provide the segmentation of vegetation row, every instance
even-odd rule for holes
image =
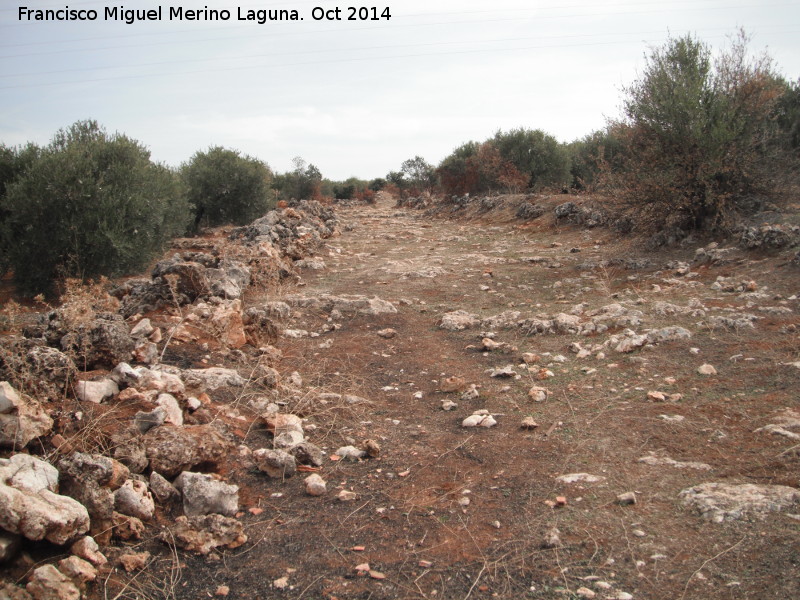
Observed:
[[[400,195],[440,194],[451,195],[561,191],[597,191],[628,209],[638,232],[677,227],[687,230],[730,231],[739,219],[796,185],[800,152],[800,81],[788,81],[777,72],[769,55],[751,56],[742,32],[719,54],[692,36],[677,37],[650,51],[640,77],[623,90],[623,115],[580,140],[564,144],[542,130],[522,128],[498,132],[488,140],[464,142],[435,167],[419,155],[402,163],[399,169],[371,182],[353,178],[338,183],[324,178],[317,167],[296,157],[293,170],[276,174],[264,162],[231,149],[214,147],[198,152],[177,169],[154,163],[146,146],[120,133],[110,134],[95,121],[80,121],[56,133],[49,145],[0,146],[0,276],[12,271],[19,291],[30,294],[52,292],[55,283],[67,277],[113,276],[143,269],[173,238],[210,226],[248,223],[283,201],[330,198],[371,201],[382,188]]]

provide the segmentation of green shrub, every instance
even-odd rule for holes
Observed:
[[[577,190],[594,190],[601,182],[603,172],[617,172],[623,157],[621,143],[615,132],[614,128],[610,127],[604,130],[596,131],[567,145],[567,149],[571,163],[570,171],[572,179],[571,186]]]
[[[791,83],[787,83],[776,106],[776,120],[780,135],[779,142],[783,149],[796,155],[800,147],[800,80]]]
[[[493,145],[498,149],[502,158],[508,161],[521,173],[529,177],[527,188],[539,189],[568,186],[571,181],[570,169],[571,165],[570,158],[566,148],[552,136],[540,130],[531,130],[520,128],[506,132],[498,131],[492,140]]]
[[[458,195],[467,193],[475,194],[493,191],[502,191],[516,193],[526,188],[529,180],[528,175],[519,171],[511,161],[502,157],[500,152],[493,142],[488,141],[481,144],[470,142],[461,146],[441,162],[438,171],[442,187],[446,193]]]
[[[771,167],[780,145],[770,142],[780,134],[773,121],[777,102],[786,86],[773,70],[770,58],[764,55],[751,59],[746,52],[747,38],[742,34],[713,62],[710,48],[690,35],[672,39],[650,53],[642,76],[625,90],[624,119],[616,125],[625,158],[619,169],[607,178],[613,191],[631,207],[640,226],[653,231],[673,226],[683,229],[729,230],[737,221],[740,214],[758,207],[759,203],[773,188],[774,179]]]
[[[0,143],[0,277],[4,277],[11,265],[10,260],[11,228],[10,219],[11,214],[6,199],[7,189],[25,173],[28,168],[38,157],[40,150],[37,146],[31,144],[18,148],[12,148]]]
[[[9,258],[19,290],[24,293],[52,292],[55,280],[60,277],[93,277],[99,275],[116,275],[144,268],[171,238],[185,231],[189,213],[181,185],[174,173],[165,167],[151,162],[149,152],[143,145],[121,134],[108,135],[95,121],[80,121],[65,130],[60,130],[20,176],[8,186],[5,202],[8,218]]]
[[[265,214],[274,204],[270,187],[272,173],[266,164],[252,157],[240,155],[238,151],[227,149],[217,146],[202,152],[195,153],[188,163],[184,164],[181,169],[181,176],[186,187],[188,200],[194,207],[194,220],[195,228],[202,226],[216,226],[226,224],[244,225]]]
[[[303,158],[298,156],[292,160],[294,170],[275,175],[272,186],[280,199],[284,201],[289,202],[306,199],[318,199],[326,193],[333,194],[333,183],[323,179],[321,172],[315,165],[307,163]],[[329,190],[323,190],[323,184],[329,183]]]

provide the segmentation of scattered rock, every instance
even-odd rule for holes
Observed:
[[[323,496],[327,491],[326,483],[318,473],[314,473],[305,478],[304,482],[305,486],[305,490],[308,495],[315,496]]]
[[[371,458],[375,458],[379,457],[381,452],[381,448],[377,441],[372,439],[364,440],[363,447],[367,454]]]
[[[252,456],[258,469],[273,478],[278,478],[283,479],[293,476],[297,470],[297,465],[295,457],[288,453],[281,450],[260,449],[253,452]]]
[[[181,516],[177,517],[173,526],[161,534],[160,538],[166,543],[175,545],[188,551],[206,555],[217,547],[236,548],[247,542],[242,523],[233,518],[217,514],[211,514],[204,516],[191,517]]]
[[[626,493],[619,494],[616,498],[617,503],[621,505],[631,505],[637,503],[637,498],[635,492],[624,492]]]
[[[494,378],[514,378],[519,376],[514,370],[514,365],[506,365],[505,367],[492,369],[489,375]]]
[[[342,490],[336,496],[338,501],[345,502],[354,501],[358,497],[356,493],[348,490]]]
[[[155,511],[155,506],[153,498],[146,484],[140,480],[129,479],[118,489],[114,493],[114,509],[118,512],[127,515],[136,517],[142,520],[148,520],[152,518]]]
[[[791,430],[800,430],[800,414],[790,409],[786,409],[783,413],[777,416],[776,423],[772,423],[757,429],[753,432],[765,432],[783,436],[792,440],[800,440],[800,432],[796,432]]]
[[[8,447],[16,449],[23,448],[34,439],[50,433],[53,427],[53,421],[38,401],[25,395],[21,395],[6,381],[0,383],[0,447]]]
[[[140,540],[145,531],[145,527],[142,521],[136,517],[122,514],[117,512],[112,512],[112,521],[113,527],[112,531],[115,538],[126,541],[133,540]]]
[[[480,395],[477,385],[473,384],[469,384],[471,385],[462,393],[460,398],[462,402],[467,402],[478,399]]]
[[[99,404],[104,400],[112,397],[119,393],[119,389],[116,383],[110,379],[103,379],[96,381],[79,381],[76,383],[75,392],[79,400]]]
[[[778,512],[785,509],[796,509],[800,504],[800,490],[787,486],[742,484],[706,483],[683,490],[680,494],[684,504],[694,507],[703,517],[716,523],[727,521],[757,519],[764,519],[770,512]]]
[[[222,437],[212,425],[204,425],[190,426],[179,428],[168,425],[163,425],[152,429],[145,434],[144,441],[147,456],[150,461],[151,468],[167,477],[173,477],[202,463],[215,463],[227,455],[231,444]]]
[[[215,513],[233,517],[238,511],[239,507],[238,486],[228,484],[215,478],[213,475],[183,471],[174,482],[174,487],[182,493],[184,513],[190,517],[206,515]]]
[[[150,561],[151,555],[148,551],[138,552],[127,552],[124,554],[120,555],[118,559],[120,564],[126,572],[140,571],[146,568],[146,567]]]
[[[385,339],[391,339],[397,336],[397,332],[395,329],[389,328],[378,330],[377,335]]]
[[[166,393],[160,393],[156,400],[157,407],[163,409],[165,414],[164,423],[169,423],[178,427],[183,426],[183,412],[177,400],[172,394]]]
[[[58,471],[50,464],[28,455],[17,454],[8,459],[0,459],[0,527],[9,532],[18,534],[35,541],[46,539],[56,544],[63,544],[89,530],[90,521],[88,511],[81,503],[72,498],[54,493],[58,488]]]
[[[440,319],[439,324],[440,328],[451,331],[460,331],[475,327],[481,322],[478,316],[462,310],[457,310],[443,315]]]
[[[288,449],[289,454],[295,457],[297,463],[303,465],[308,465],[314,467],[320,467],[323,463],[323,455],[322,450],[313,444],[303,441],[293,446]]]
[[[96,579],[98,573],[96,568],[89,562],[74,555],[58,561],[58,567],[59,571],[69,578],[79,589],[84,589],[86,584]]]
[[[529,398],[535,402],[542,402],[546,400],[549,395],[549,390],[543,387],[532,387],[528,393]]]
[[[563,475],[556,478],[557,481],[567,484],[580,483],[595,483],[603,481],[607,478],[606,477],[593,475],[586,473],[573,473],[571,474]]]
[[[120,315],[111,313],[100,313],[89,325],[83,325],[63,336],[60,341],[61,349],[67,353],[72,352],[83,358],[80,362],[85,364],[86,368],[112,368],[119,363],[130,359],[135,343],[129,333],[127,325]]]
[[[440,387],[440,391],[444,393],[460,392],[464,390],[467,386],[466,382],[463,378],[456,376],[451,376],[446,379],[441,383]]]
[[[481,427],[490,428],[497,424],[496,418],[483,408],[482,410],[477,411],[462,421],[462,427],[468,428],[473,427]]]
[[[365,458],[367,454],[366,450],[363,450],[355,447],[355,446],[350,445],[341,447],[336,450],[335,455],[343,459],[355,460],[359,460]]]
[[[170,482],[157,472],[153,471],[150,476],[149,483],[150,490],[156,500],[162,504],[168,504],[176,501],[181,498],[181,494]]]
[[[654,466],[669,466],[680,469],[689,468],[687,469],[704,470],[712,470],[711,466],[707,464],[698,462],[680,462],[668,457],[663,457],[650,453],[649,455],[638,459],[638,462]]]
[[[27,592],[31,594],[35,600],[79,600],[81,596],[80,590],[67,576],[62,573],[53,565],[48,564],[37,568],[33,572],[30,580],[26,587]]]
[[[10,336],[6,338],[0,338],[0,380],[7,379],[13,385],[20,389],[25,389],[29,395],[40,401],[56,401],[62,399],[74,383],[77,369],[72,359],[58,349],[41,345],[40,341]]]
[[[188,369],[182,372],[186,385],[193,388],[198,391],[212,391],[226,387],[243,387],[248,382],[233,369],[218,367],[210,367],[203,369]]]
[[[122,486],[130,477],[130,470],[117,460],[98,454],[88,454],[77,452],[63,458],[57,463],[60,471],[62,491],[81,502],[88,508],[93,520],[109,518],[114,505],[114,499],[113,492]]]
[[[520,425],[522,429],[531,430],[535,429],[539,427],[538,423],[532,417],[528,416],[523,419]]]
[[[698,374],[706,376],[710,376],[717,375],[717,370],[712,365],[708,364],[702,364],[697,370]]]
[[[163,407],[158,407],[149,412],[139,411],[134,415],[133,423],[139,433],[144,434],[154,428],[164,424],[167,418],[167,410]]]
[[[105,565],[108,561],[104,554],[101,552],[97,543],[91,536],[84,536],[70,546],[71,553],[87,561],[96,566]]]
[[[447,400],[443,400],[441,404],[441,409],[445,411],[451,411],[458,407],[458,404],[449,399]]]
[[[561,547],[562,543],[560,537],[560,531],[555,527],[553,527],[546,532],[544,539],[542,543],[542,547],[546,549],[551,549]]]

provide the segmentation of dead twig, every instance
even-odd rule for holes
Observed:
[[[684,600],[690,584],[693,578],[705,568],[710,563],[727,553],[733,550],[744,542],[747,536],[745,536],[735,544],[703,562],[701,566],[690,575],[685,584],[680,600]]]

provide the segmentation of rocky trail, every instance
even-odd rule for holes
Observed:
[[[9,583],[24,585],[38,566],[81,556],[94,565],[95,577],[68,574],[75,565],[58,568],[87,598],[467,599],[471,598],[750,599],[800,597],[800,333],[800,271],[785,254],[716,243],[652,253],[604,228],[586,228],[557,217],[561,198],[542,199],[530,219],[519,220],[517,207],[409,210],[382,196],[377,206],[337,207],[338,233],[296,252],[310,227],[282,250],[295,261],[273,286],[248,286],[230,247],[206,274],[224,300],[204,303],[185,262],[159,267],[177,277],[156,290],[162,299],[184,294],[189,303],[158,306],[151,284],[128,284],[120,311],[138,341],[130,361],[115,360],[80,375],[71,409],[61,408],[42,454],[61,471],[60,493],[86,504],[107,564],[80,549],[64,553],[76,530],[49,539],[54,545],[22,541],[23,551],[1,567]],[[79,410],[110,427],[88,452],[62,422]],[[0,465],[6,498],[32,485],[15,485],[25,461],[9,455]],[[93,486],[112,494],[104,528],[98,526],[101,501],[80,491]],[[43,575],[27,587],[33,598],[68,597],[41,593]],[[9,599],[22,587],[5,587]]]

